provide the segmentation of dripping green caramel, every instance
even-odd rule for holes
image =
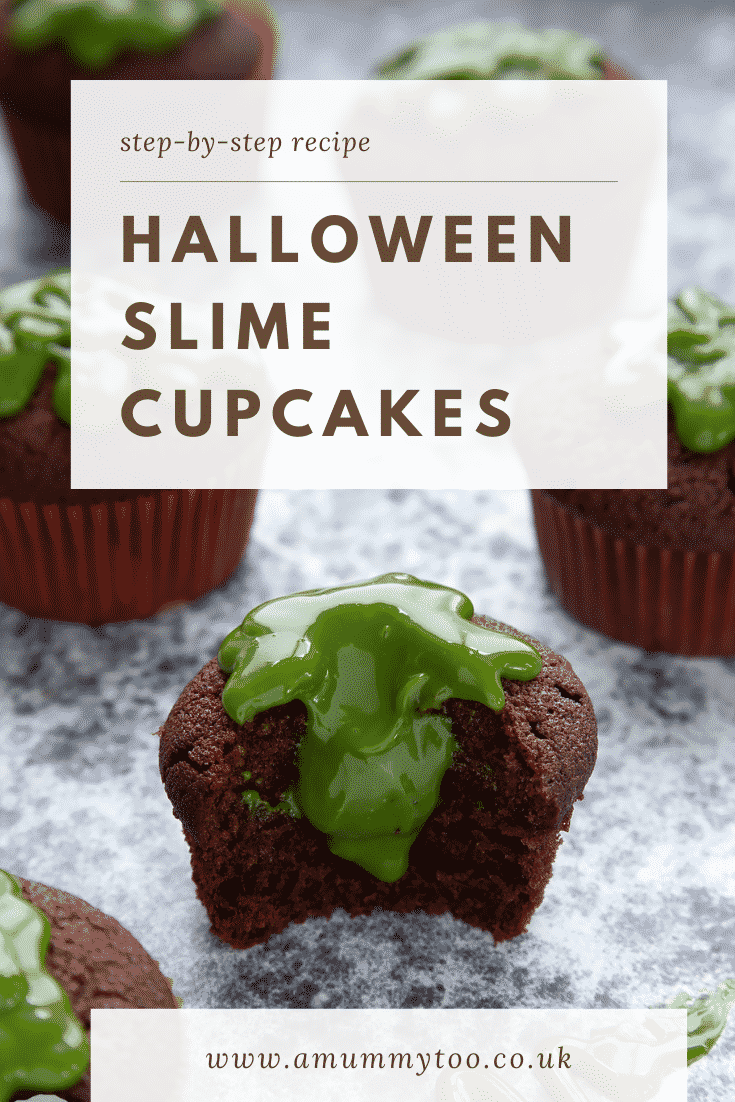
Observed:
[[[14,878],[0,869],[0,1102],[7,1102],[19,1091],[61,1091],[77,1083],[89,1065],[89,1047],[85,1032],[74,1014],[66,994],[45,968],[45,958],[50,936],[50,924],[43,913],[24,899]]]
[[[307,709],[307,732],[298,749],[299,782],[274,808],[260,798],[256,789],[248,788],[242,797],[252,814],[302,814],[329,838],[329,849],[386,882],[396,881],[407,871],[410,847],[438,802],[440,783],[456,749],[449,718],[438,711],[450,697],[476,702],[498,711],[505,705],[501,677],[527,681],[538,675],[543,663],[537,651],[522,640],[472,623],[473,605],[460,591],[393,572],[359,584],[305,592],[270,601],[253,610],[224,641],[219,652],[220,667],[230,675],[222,695],[224,710],[241,725],[266,710],[298,699]]]

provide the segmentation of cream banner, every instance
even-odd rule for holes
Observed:
[[[261,1102],[406,1102],[538,1102],[686,1102],[686,1011],[682,1010],[255,1010],[92,1010],[92,1102],[228,1102],[255,1097]]]
[[[655,81],[413,81],[153,82],[77,81],[72,88],[72,174],[72,482],[77,487],[658,487],[666,484],[666,85]]]

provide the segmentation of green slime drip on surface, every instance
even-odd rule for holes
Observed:
[[[677,434],[684,445],[694,451],[707,453],[719,450],[735,439],[735,310],[713,296],[697,288],[688,288],[670,305],[668,327],[668,399],[674,412]]]
[[[378,77],[384,79],[602,79],[604,56],[598,43],[571,32],[556,30],[534,31],[510,24],[475,23],[460,26],[426,37],[387,61],[378,70]]]
[[[715,991],[693,997],[684,991],[666,1004],[667,1009],[687,1009],[687,1064],[691,1065],[709,1053],[719,1039],[725,1027],[730,1009],[735,1001],[735,979],[729,979],[719,984]]]
[[[25,408],[37,386],[46,364],[52,360],[58,368],[53,394],[53,406],[59,418],[69,424],[71,419],[70,340],[70,275],[67,271],[9,287],[0,294],[0,419],[9,418]]]
[[[436,712],[448,698],[479,702],[499,712],[505,703],[500,677],[529,681],[541,671],[542,659],[536,650],[519,639],[472,624],[473,607],[468,598],[456,590],[401,574],[386,574],[364,583],[302,593],[270,601],[253,610],[224,641],[219,652],[220,665],[230,676],[223,692],[223,707],[234,721],[243,725],[264,710],[300,699],[307,709],[307,733],[298,750],[300,778],[294,797],[299,809],[318,830],[328,835],[331,852],[356,863],[381,880],[392,883],[406,872],[410,847],[439,800],[439,785],[456,749],[449,718]],[[271,808],[249,789],[244,798],[251,810]]]
[[[102,68],[127,49],[147,53],[162,53],[175,48],[203,21],[220,14],[224,6],[223,0],[17,0],[9,24],[9,35],[15,47],[30,52],[40,50],[50,45],[62,44],[75,61],[90,69]]]
[[[46,916],[22,897],[19,885],[10,875],[0,870],[0,1102],[6,1102],[18,1092],[26,1090],[45,1091],[65,1090],[79,1081],[89,1064],[89,1046],[85,1032],[73,1012],[67,995],[45,969],[44,962],[50,936],[50,925]]]

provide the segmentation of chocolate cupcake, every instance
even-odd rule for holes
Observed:
[[[583,622],[605,634],[647,649],[690,655],[735,655],[735,311],[713,296],[694,288],[684,291],[671,307],[669,318],[669,351],[668,486],[667,490],[533,490],[533,504],[539,545],[552,589],[566,609]]]
[[[0,299],[0,600],[33,616],[94,624],[149,616],[168,604],[195,599],[221,583],[234,571],[246,546],[256,498],[256,490],[71,490],[70,485],[70,302],[68,271],[5,289]]]
[[[590,698],[565,660],[515,630],[474,614],[470,601],[458,591],[400,574],[388,574],[362,584],[309,592],[261,604],[223,642],[219,654],[186,687],[160,732],[160,766],[166,790],[190,846],[194,880],[215,934],[238,949],[253,945],[310,916],[330,916],[337,907],[357,916],[378,909],[453,915],[504,940],[522,933],[542,899],[560,839],[595,764],[596,726]]]
[[[400,326],[457,343],[472,345],[536,339],[525,303],[528,293],[519,265],[500,264],[522,254],[505,247],[527,248],[523,235],[536,208],[528,209],[528,188],[513,188],[517,201],[506,190],[476,186],[484,180],[507,177],[523,180],[533,176],[528,151],[546,140],[545,111],[555,120],[567,113],[567,133],[579,139],[580,128],[590,126],[588,104],[594,103],[595,132],[607,134],[605,149],[630,136],[621,123],[625,114],[605,89],[595,88],[586,95],[570,97],[559,87],[521,96],[506,85],[486,90],[455,86],[452,92],[441,93],[430,81],[599,81],[627,79],[628,74],[608,59],[600,45],[571,31],[531,30],[515,24],[480,22],[452,27],[413,42],[375,67],[375,77],[382,82],[407,80],[414,86],[370,88],[357,102],[347,127],[350,132],[371,135],[371,149],[384,177],[415,181],[410,194],[399,187],[381,190],[381,225],[376,220],[376,188],[361,181],[346,161],[342,164],[360,237],[370,240],[378,229],[385,233],[385,244],[365,252],[373,302]],[[555,280],[543,279],[544,338],[573,321],[584,327],[592,313],[606,308],[635,234],[632,223],[615,242],[616,254],[599,281],[585,287],[583,296],[570,296],[564,272]],[[445,224],[444,259],[433,237],[425,254],[426,233],[436,234],[438,224]],[[447,211],[438,176],[452,181],[452,213]],[[604,196],[602,220],[614,215],[616,198]],[[488,227],[487,262],[479,265],[484,227]],[[636,146],[648,141],[647,121],[633,140]],[[454,239],[454,212],[460,212],[459,222],[468,229]],[[397,233],[401,222],[406,239],[387,235],[384,226]],[[497,237],[499,224],[515,226]],[[487,204],[491,191],[500,207]],[[455,250],[454,240],[465,243]]]
[[[174,1009],[177,1005],[169,984],[156,964],[135,939],[112,918],[67,893],[0,873],[0,1102],[29,1097],[38,1092],[50,1092],[70,1102],[90,1102],[89,1053],[90,1012],[92,1008],[128,1008]]]
[[[608,59],[603,50],[597,43],[574,32],[558,30],[531,30],[515,24],[479,23],[461,25],[433,34],[402,50],[379,66],[376,74],[383,79],[441,79],[445,80],[468,79],[516,80],[521,79],[629,79],[629,74]]]
[[[0,102],[30,196],[36,204],[67,225],[70,220],[70,81],[74,79],[155,80],[188,79],[270,79],[275,47],[275,21],[267,5],[259,0],[190,0],[185,4],[163,0],[54,0],[43,4],[28,0],[0,0]]]

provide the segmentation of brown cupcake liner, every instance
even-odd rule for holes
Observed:
[[[29,196],[35,204],[58,220],[68,225],[70,221],[70,180],[71,148],[69,129],[45,124],[38,120],[21,118],[10,110],[3,108],[4,117]]]
[[[695,656],[726,656],[735,654],[735,552],[707,552],[641,544],[609,532],[560,504],[545,491],[533,490],[532,496],[538,543],[552,590],[566,610],[585,624],[609,636],[648,650]]]
[[[147,617],[173,603],[193,600],[225,581],[240,561],[248,540],[257,491],[249,490],[167,490],[89,505],[18,503],[8,498],[0,498],[0,600],[35,617],[96,624]]]

